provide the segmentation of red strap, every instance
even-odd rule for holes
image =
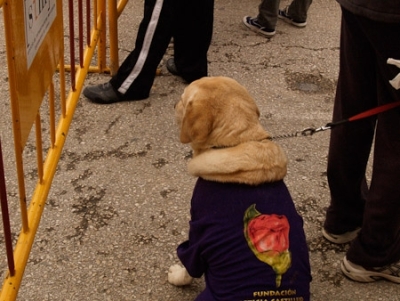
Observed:
[[[400,106],[400,101],[396,101],[398,102],[394,102],[383,105],[377,107],[366,111],[356,115],[348,119],[348,121],[353,121],[368,117],[378,114],[396,107],[399,106]]]

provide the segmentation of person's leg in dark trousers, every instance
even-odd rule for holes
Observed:
[[[177,5],[179,13],[174,21],[174,59],[176,67],[181,77],[189,83],[195,80],[208,75],[208,70],[207,53],[211,42],[213,29],[214,0],[194,0],[190,1],[184,0],[179,0]]]
[[[400,137],[400,109],[395,109],[378,115],[375,137],[373,164],[373,170],[370,188],[367,196],[364,214],[364,221],[358,237],[352,244],[347,254],[347,258],[352,262],[367,267],[379,267],[396,262],[400,260]],[[392,79],[399,73],[399,68],[387,64],[387,58],[400,58],[400,41],[399,36],[400,24],[387,24],[359,18],[361,27],[370,41],[376,55],[375,59],[376,65],[377,83],[376,81],[378,105],[400,101],[400,90],[395,90],[388,81]]]
[[[258,8],[259,10],[257,17],[258,22],[263,26],[269,29],[275,29],[277,24],[279,7],[280,3],[280,0],[262,0]]]
[[[138,30],[136,41],[135,48],[128,56],[121,65],[116,75],[110,81],[115,90],[123,94],[125,99],[133,99],[138,97],[147,98],[153,84],[157,68],[168,46],[172,36],[173,28],[173,20],[177,19],[176,8],[177,0],[145,0],[144,9],[144,16]]]
[[[356,229],[361,226],[367,189],[365,173],[374,135],[375,118],[345,124],[334,127],[331,131],[327,170],[328,174],[328,179],[331,195],[331,203],[327,211],[327,215],[324,228],[332,233],[339,234]],[[341,121],[376,106],[375,69],[370,63],[374,58],[374,54],[370,47],[368,40],[363,35],[349,30],[357,25],[348,28],[344,12],[342,17],[340,50],[340,67],[333,114],[333,122]]]
[[[361,230],[358,236],[352,243],[346,257],[353,263],[367,267],[378,267],[398,261],[400,257],[400,177],[400,114],[398,109],[380,114],[377,124],[375,117],[338,126],[332,129],[328,161],[328,177],[331,193],[331,203],[328,209],[324,228],[331,232],[339,234],[361,226]],[[352,14],[343,9],[342,21],[340,69],[333,121],[339,121],[381,104],[400,100],[400,91],[397,91],[387,82],[396,75],[395,67],[387,65],[386,60],[392,56],[396,58],[400,52],[400,43],[397,37],[400,27],[376,22]],[[372,144],[376,124],[376,132],[372,181],[368,192],[365,179],[366,166]]]
[[[304,21],[308,20],[307,19],[307,13],[311,4],[312,4],[312,0],[293,0],[291,4],[289,5],[288,10],[287,12],[289,16],[295,20]]]

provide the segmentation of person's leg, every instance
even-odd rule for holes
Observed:
[[[400,260],[400,187],[399,183],[400,175],[400,110],[395,110],[383,113],[379,116],[377,126],[374,152],[373,175],[365,207],[362,228],[358,236],[352,243],[346,255],[351,262],[362,266],[366,268],[379,267],[396,262]],[[385,100],[391,99],[388,96]]]
[[[275,29],[276,27],[277,22],[278,18],[278,9],[279,11],[280,0],[263,0],[259,6],[259,13],[257,17],[258,22],[263,26],[269,29]]]
[[[312,0],[293,0],[291,4],[288,6],[287,11],[288,16],[294,20],[298,22],[306,22],[307,18],[307,13],[312,2]]]
[[[365,197],[367,190],[365,175],[366,168],[372,144],[375,126],[375,118],[370,118],[336,126],[332,129],[329,148],[327,173],[331,196],[331,202],[326,214],[324,229],[330,233],[339,234],[354,230],[362,225],[364,211]],[[341,32],[340,68],[333,115],[333,122],[343,120],[376,106],[376,84],[375,67],[370,63],[374,58],[374,52],[370,47],[368,40],[352,15],[343,9]]]
[[[362,228],[358,236],[351,245],[346,256],[349,261],[367,268],[380,267],[400,261],[400,129],[400,109],[396,108],[392,110],[379,114],[376,127],[372,179],[365,206]],[[400,30],[400,24],[391,24],[376,22],[363,18],[358,18],[360,26],[369,40],[376,55],[374,60],[375,66],[378,105],[400,101],[400,90],[396,90],[388,83],[399,71],[397,67],[387,64],[387,58],[400,58],[400,41],[398,37]]]
[[[189,3],[185,0],[180,0],[178,6],[179,13],[174,21],[175,25],[173,34],[174,40],[174,61],[180,76],[189,83],[195,80],[208,75],[208,70],[207,53],[211,42],[213,30],[214,4],[214,0],[196,0]]]
[[[175,10],[176,0],[145,0],[144,16],[139,28],[136,40],[135,48],[128,56],[121,65],[116,75],[110,81],[115,90],[122,94],[124,99],[133,99],[137,97],[148,97],[151,88],[153,84],[157,68],[167,48],[172,36],[172,22],[176,17]]]

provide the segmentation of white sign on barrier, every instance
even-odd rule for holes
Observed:
[[[50,28],[57,15],[56,0],[24,0],[25,38],[26,43],[27,61],[27,69],[29,69],[32,62],[35,57],[40,46],[43,40]]]

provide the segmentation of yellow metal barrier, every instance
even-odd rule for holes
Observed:
[[[16,299],[25,269],[51,185],[71,123],[84,82],[88,72],[106,72],[115,73],[118,68],[117,19],[129,0],[109,0],[106,7],[106,0],[86,0],[86,9],[90,13],[86,21],[90,24],[90,15],[94,21],[93,27],[88,28],[87,44],[83,52],[82,1],[79,1],[79,34],[81,58],[80,63],[75,65],[73,51],[70,55],[71,65],[65,65],[63,38],[64,23],[63,16],[64,5],[68,2],[70,13],[70,23],[73,16],[72,11],[74,0],[61,1],[57,0],[40,1],[30,0],[0,0],[0,5],[3,9],[6,46],[14,140],[19,196],[21,212],[21,230],[13,254],[14,266],[8,270],[0,294],[0,301]],[[26,200],[24,173],[23,149],[34,124],[37,155],[38,180],[31,201]],[[45,94],[48,98],[50,133],[49,141],[50,147],[44,160],[42,155],[43,147],[40,110]],[[109,69],[106,63],[106,15],[108,15],[110,55]],[[60,116],[56,126],[55,97],[55,88],[60,90]],[[65,70],[71,70],[71,87],[66,98]],[[96,66],[90,66],[96,47],[98,57]],[[54,76],[59,76],[60,87],[54,85]],[[74,25],[70,24],[70,31]],[[76,47],[70,45],[71,50]]]

